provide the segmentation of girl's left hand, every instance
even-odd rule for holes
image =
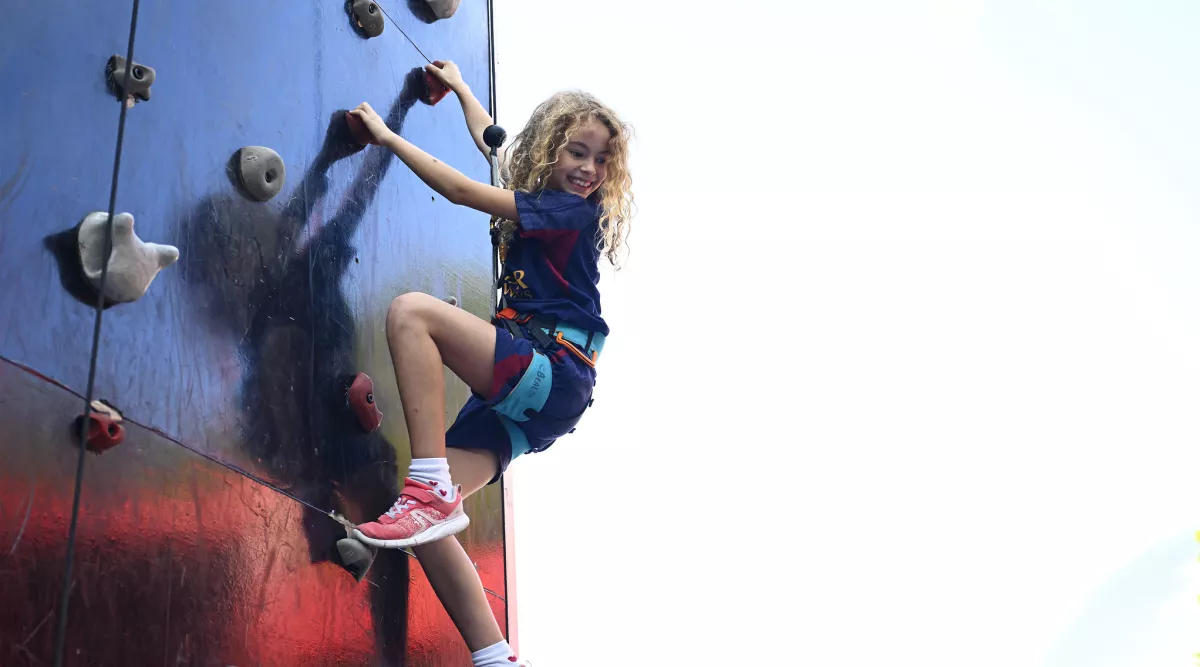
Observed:
[[[378,142],[382,142],[391,132],[383,120],[373,109],[367,102],[363,102],[350,113],[360,119],[373,137]]]

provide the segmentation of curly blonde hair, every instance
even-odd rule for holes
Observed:
[[[537,192],[544,188],[553,168],[573,134],[589,121],[596,121],[604,125],[611,134],[606,178],[597,191],[600,211],[599,226],[599,250],[615,266],[619,266],[618,254],[624,245],[633,211],[632,180],[628,163],[628,145],[633,129],[620,120],[615,112],[587,92],[569,91],[555,94],[537,107],[508,150],[508,158],[500,173],[504,188],[525,192]],[[516,227],[515,222],[493,217],[492,224],[500,227],[502,254]]]

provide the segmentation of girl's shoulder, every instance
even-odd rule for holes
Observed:
[[[516,204],[522,226],[529,228],[566,228],[581,229],[599,221],[600,208],[597,200],[587,199],[575,194],[557,190],[541,190],[533,192],[515,192]]]

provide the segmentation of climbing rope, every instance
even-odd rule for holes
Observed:
[[[427,63],[432,64],[432,60],[427,57],[414,40],[411,39],[407,34],[390,15],[387,11],[383,9],[382,5],[376,0],[376,3],[385,16],[392,24],[416,50]]]
[[[503,251],[498,236],[500,231],[494,219],[488,227],[492,245],[491,308],[491,315],[494,319],[496,313],[502,305],[501,282],[502,277],[500,271],[504,262]],[[491,167],[492,185],[502,188],[496,151],[505,138],[503,130],[500,130],[498,144],[491,145],[492,151],[489,160]],[[429,65],[434,63],[380,4],[376,1],[376,5],[384,15]],[[492,31],[491,2],[488,6],[489,44],[489,74],[491,82],[495,80],[494,63],[494,39]],[[489,105],[494,124],[495,114],[495,95],[494,86],[489,86]]]
[[[83,425],[80,429],[80,438],[71,517],[69,528],[55,644],[54,667],[62,667],[63,663],[70,596],[73,588],[71,580],[83,479],[87,452],[86,441],[88,429],[86,425],[90,423],[105,297],[113,239],[113,227],[121,157],[128,106],[126,94],[122,94],[119,99],[120,110],[106,223],[103,257],[95,314],[92,342],[84,403],[85,407]],[[132,12],[123,81],[132,81],[133,57],[140,0],[133,0]]]

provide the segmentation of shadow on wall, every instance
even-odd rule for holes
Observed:
[[[398,464],[395,449],[378,431],[366,435],[346,406],[346,387],[357,372],[352,355],[356,323],[340,284],[357,253],[351,242],[395,157],[383,147],[370,147],[351,186],[335,215],[314,234],[303,234],[312,213],[329,189],[328,171],[335,162],[363,149],[350,137],[343,112],[334,112],[320,153],[288,197],[281,212],[226,194],[206,196],[179,224],[181,247],[187,248],[187,261],[181,263],[182,278],[200,315],[237,342],[246,370],[239,389],[244,431],[238,440],[248,460],[258,461],[268,476],[302,499],[318,507],[334,509],[356,523],[372,519],[398,496]],[[368,577],[384,585],[371,585],[372,616],[379,654],[386,664],[403,664],[407,633],[409,564],[407,555],[397,550],[378,551]],[[346,536],[343,527],[309,509],[304,517],[311,562],[341,563],[334,544]],[[423,70],[413,69],[384,120],[399,134],[408,111],[424,93]]]
[[[399,495],[396,449],[378,432],[365,434],[346,404],[346,389],[358,371],[352,359],[356,322],[341,284],[357,253],[351,242],[395,157],[385,148],[370,146],[357,174],[334,216],[315,233],[304,235],[309,219],[330,188],[329,170],[335,162],[364,150],[350,135],[344,111],[333,112],[321,150],[292,192],[281,211],[226,192],[206,196],[179,221],[177,244],[188,252],[178,268],[197,314],[209,322],[217,335],[229,336],[237,345],[245,369],[238,395],[243,431],[237,439],[246,460],[256,461],[264,475],[313,506],[334,509],[355,523],[373,519]],[[396,550],[376,551],[368,578],[396,585],[371,585],[372,614],[380,657],[390,664],[403,664],[406,643],[409,569],[408,555]],[[79,230],[78,226],[43,239],[58,264],[60,280],[67,293],[87,307],[96,307],[97,295],[79,262]],[[325,516],[306,509],[305,526],[311,562],[342,563],[335,546],[346,530]],[[427,94],[423,69],[410,70],[384,121],[399,134],[410,108]],[[415,14],[433,17],[424,1],[409,3]],[[227,164],[233,186],[241,186]]]
[[[431,24],[439,19],[434,13],[427,0],[407,0],[407,6],[411,13],[419,20],[427,24]]]

